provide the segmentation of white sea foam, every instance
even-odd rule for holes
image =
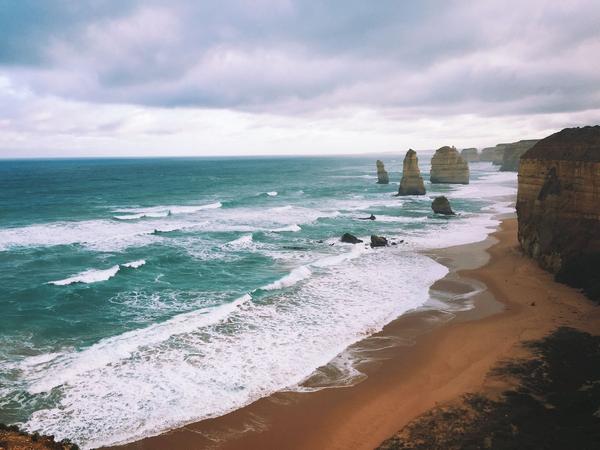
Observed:
[[[501,197],[516,196],[517,190],[517,173],[513,172],[497,172],[484,175],[475,180],[471,180],[468,185],[455,186],[452,192],[448,195],[450,199],[455,198],[482,199],[483,200],[492,201]]]
[[[154,218],[167,217],[170,215],[170,211],[159,211],[157,212],[150,212],[140,213],[128,215],[115,215],[114,218],[120,220],[136,220],[144,218]]]
[[[138,260],[122,264],[123,267],[132,268],[138,268],[146,264],[146,261],[143,259],[139,260]]]
[[[278,192],[276,191],[272,191],[265,193],[269,196],[273,197],[278,195]]]
[[[94,283],[107,280],[115,276],[120,268],[119,264],[103,270],[93,269],[87,270],[68,278],[56,281],[52,281],[48,283],[58,286],[63,286],[72,284],[77,283],[82,283],[87,284]]]
[[[107,338],[80,352],[60,354],[49,359],[50,365],[61,372],[53,375],[46,372],[49,367],[44,367],[37,371],[32,371],[28,373],[32,381],[28,389],[31,394],[45,392],[66,383],[83,374],[130,357],[141,348],[158,344],[167,340],[176,335],[192,332],[200,328],[216,324],[223,320],[237,308],[251,300],[250,295],[245,295],[232,302],[216,307],[203,309],[178,315],[164,322],[155,324],[139,330],[130,331],[113,337]],[[31,368],[32,365],[29,358],[20,363]],[[39,367],[40,356],[35,356]]]
[[[121,251],[130,247],[139,247],[162,241],[161,233],[181,230],[188,232],[240,232],[269,231],[290,227],[290,231],[301,224],[311,223],[320,218],[338,216],[339,212],[332,209],[321,209],[287,205],[280,207],[259,209],[255,208],[219,208],[220,203],[193,208],[197,209],[195,214],[168,216],[143,220],[94,220],[51,223],[4,229],[0,229],[0,251],[5,251],[13,247],[34,247],[79,244],[92,250],[105,251]],[[134,208],[125,212],[129,214],[147,214],[149,211],[141,212]],[[182,207],[170,211],[180,211],[188,207]]]
[[[129,441],[164,431],[196,420],[221,415],[280,389],[296,385],[310,375],[314,369],[327,363],[351,344],[379,330],[391,320],[406,311],[424,304],[428,298],[428,286],[446,273],[446,269],[428,258],[414,254],[403,254],[390,249],[383,252],[367,251],[364,257],[329,266],[306,278],[292,291],[274,291],[269,301],[252,302],[248,296],[214,309],[181,314],[165,322],[109,338],[81,351],[64,353],[23,373],[30,393],[39,393],[57,389],[60,394],[57,406],[34,412],[26,424],[26,428],[56,435],[59,439],[69,436],[87,448]]]
[[[263,287],[262,289],[267,290],[273,290],[286,288],[292,286],[301,281],[309,277],[312,273],[310,269],[306,266],[301,266],[294,269],[287,275],[278,280]]]
[[[220,202],[201,205],[176,205],[158,206],[143,208],[124,208],[115,210],[115,212],[130,213],[130,216],[115,216],[119,218],[126,217],[129,219],[148,217],[163,217],[174,214],[189,214],[205,210],[217,209],[222,207],[222,203]]]
[[[113,266],[107,269],[90,269],[79,273],[68,278],[56,281],[52,281],[47,284],[62,286],[78,283],[89,284],[108,280],[116,275],[119,271],[121,266],[129,268],[139,268],[147,262],[144,259]]]
[[[296,224],[292,224],[284,227],[278,228],[271,230],[273,232],[297,232],[301,231],[301,227],[300,226]]]
[[[231,248],[236,250],[243,249],[248,249],[248,248],[253,246],[253,238],[252,234],[248,234],[234,240],[228,243],[227,246]]]
[[[378,214],[375,219],[380,222],[408,223],[413,223],[424,222],[430,219],[426,216],[418,217],[396,216],[392,216],[382,215]]]

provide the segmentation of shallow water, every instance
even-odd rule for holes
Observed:
[[[72,439],[86,447],[129,441],[194,421],[223,414],[275,391],[296,386],[354,342],[377,331],[398,316],[429,301],[428,287],[448,271],[420,251],[482,240],[498,224],[493,215],[512,209],[505,197],[516,194],[516,173],[499,173],[488,163],[472,163],[470,186],[430,185],[428,181],[429,156],[419,155],[428,196],[396,197],[402,159],[388,156],[383,158],[395,184],[376,185],[374,157],[316,158],[54,160],[53,161],[0,161],[0,304],[4,319],[0,323],[0,422],[24,422],[25,428]],[[381,250],[339,243],[339,237],[348,231],[368,241],[372,233],[407,242]],[[450,219],[431,214],[431,197],[441,194],[448,196],[459,215]],[[371,214],[378,216],[376,221],[356,220]]]

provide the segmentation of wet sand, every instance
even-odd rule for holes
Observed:
[[[138,449],[193,449],[204,448],[239,449],[372,449],[416,417],[436,406],[468,392],[501,390],[506,387],[503,379],[487,376],[490,370],[498,361],[521,356],[526,352],[520,344],[525,340],[538,339],[560,326],[569,326],[600,335],[600,309],[578,292],[553,281],[552,277],[519,251],[516,235],[516,219],[506,219],[496,233],[484,242],[449,248],[429,253],[433,257],[450,268],[450,273],[431,287],[432,301],[429,307],[403,316],[389,324],[379,333],[351,347],[349,352],[366,360],[357,367],[367,376],[350,387],[323,389],[312,392],[279,392],[219,418],[205,420],[158,436],[145,439],[119,448]]]

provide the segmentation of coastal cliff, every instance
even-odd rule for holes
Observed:
[[[518,236],[520,244],[526,253],[536,259],[542,267],[554,273],[557,280],[582,289],[593,299],[600,300],[600,279],[598,272],[600,261],[600,126],[565,129],[538,142],[522,156],[519,171],[517,210],[519,223]]]
[[[423,180],[420,174],[420,170],[418,164],[418,158],[416,152],[410,148],[406,154],[403,163],[403,173],[399,188],[398,194],[399,196],[408,195],[424,195],[426,192]]]
[[[456,148],[445,146],[437,150],[431,161],[431,170],[430,179],[432,183],[469,184],[469,169],[468,164],[460,155]]]
[[[480,155],[480,161],[491,162],[495,165],[501,165],[502,163],[505,146],[505,144],[499,144],[494,147],[488,147],[483,149]]]
[[[385,169],[384,163],[380,160],[376,160],[377,175],[378,179],[377,184],[389,184],[389,177],[388,173]]]
[[[515,143],[503,144],[499,144],[503,146],[502,161],[500,171],[518,171],[520,158],[524,153],[536,144],[540,140],[534,139],[532,140],[521,140]]]
[[[461,150],[461,156],[465,161],[470,162],[475,162],[479,161],[479,154],[477,148],[466,148]]]

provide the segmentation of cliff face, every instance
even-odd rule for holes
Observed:
[[[420,173],[416,151],[409,149],[405,156],[403,163],[403,174],[399,188],[398,195],[423,195],[426,193],[424,183]]]
[[[456,148],[445,146],[437,150],[431,161],[431,168],[430,179],[432,183],[469,184],[469,170],[468,163],[461,157]]]
[[[504,151],[504,144],[498,144],[497,146],[493,147],[484,148],[480,155],[480,161],[492,162],[494,165],[498,165],[502,164],[503,157]]]
[[[557,280],[584,289],[591,298],[600,299],[600,126],[565,129],[538,142],[521,157],[517,204],[519,227],[518,237],[523,250],[538,261],[542,267],[556,274]]]
[[[474,162],[479,161],[480,156],[479,155],[477,148],[467,148],[461,150],[461,156],[465,161],[470,162]]]
[[[518,171],[520,158],[524,153],[536,144],[540,140],[522,140],[517,142],[508,144],[502,144],[504,148],[502,159],[502,163],[499,171]]]
[[[376,182],[379,184],[389,184],[389,178],[388,173],[385,169],[384,164],[381,160],[377,160],[376,163],[378,181]]]

